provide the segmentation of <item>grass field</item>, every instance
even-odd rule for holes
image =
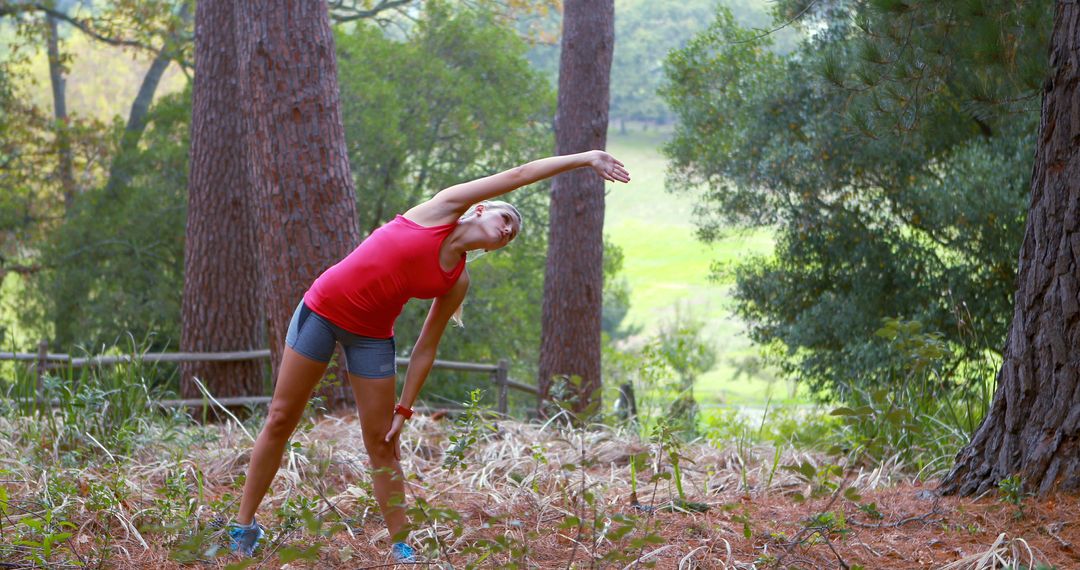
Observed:
[[[728,263],[754,255],[771,255],[773,244],[770,231],[736,232],[713,244],[704,244],[696,238],[692,215],[694,196],[668,193],[664,187],[666,161],[660,149],[668,134],[658,131],[632,131],[622,135],[613,129],[609,136],[608,150],[626,164],[632,175],[631,183],[610,188],[606,203],[605,232],[611,241],[623,249],[624,257],[623,275],[631,288],[631,306],[627,321],[643,326],[643,335],[654,333],[664,322],[672,319],[677,309],[705,321],[704,331],[718,352],[718,365],[700,378],[696,390],[699,401],[706,406],[720,404],[761,405],[770,397],[779,402],[791,399],[791,387],[785,383],[773,384],[763,378],[736,378],[737,370],[733,361],[756,355],[756,350],[744,332],[744,324],[732,313],[731,282],[717,282],[710,279],[713,262]]]

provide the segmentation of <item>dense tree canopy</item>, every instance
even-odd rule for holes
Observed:
[[[667,152],[672,161],[668,185],[677,190],[700,189],[699,228],[704,239],[716,239],[729,224],[774,226],[777,234],[776,256],[736,267],[738,312],[749,321],[754,339],[778,346],[784,367],[822,389],[885,381],[889,367],[881,341],[872,335],[885,317],[915,318],[952,341],[957,357],[952,366],[979,361],[986,350],[1000,350],[1011,305],[1016,253],[1023,224],[1049,20],[1048,2],[846,2],[788,3],[780,13],[797,16],[809,35],[799,49],[786,56],[775,55],[757,35],[736,25],[728,10],[720,10],[712,27],[668,59],[666,96],[681,121]]]

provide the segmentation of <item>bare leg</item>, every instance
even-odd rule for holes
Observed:
[[[243,524],[250,524],[277,471],[280,467],[282,455],[289,439],[297,425],[314,388],[327,368],[327,364],[305,357],[286,346],[266,421],[255,443],[248,469],[236,522]]]
[[[404,529],[406,523],[404,478],[400,463],[395,456],[394,441],[387,443],[384,439],[392,424],[394,407],[396,399],[395,380],[394,376],[377,379],[363,378],[350,374],[349,378],[352,386],[360,417],[364,442],[373,470],[373,485],[374,493],[387,525],[391,538]]]

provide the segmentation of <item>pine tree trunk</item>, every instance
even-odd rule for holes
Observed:
[[[291,2],[239,1],[237,28],[240,79],[245,118],[250,179],[254,182],[259,226],[259,254],[266,319],[275,377],[290,316],[305,291],[322,271],[348,254],[359,242],[354,184],[351,178],[340,111],[335,49],[326,2]],[[351,392],[344,380],[341,386],[323,394],[333,408],[351,400]],[[339,367],[337,378],[346,379]]]
[[[245,165],[246,155],[243,146],[243,124],[237,80],[236,42],[232,1],[198,2],[195,31],[195,76],[192,111],[188,219],[186,227],[185,269],[180,350],[195,352],[234,351],[259,349],[260,306],[255,224],[251,185]],[[181,393],[187,399],[201,394],[191,378],[198,377],[216,397],[263,395],[261,362],[256,361],[222,363],[184,363],[181,367]]]
[[[1080,71],[1080,5],[1058,1],[1050,49],[1051,78],[1046,84],[1031,186],[1030,206],[1025,236],[1020,253],[1014,315],[1007,338],[998,385],[991,408],[970,444],[959,453],[953,468],[940,487],[944,493],[974,494],[993,488],[1004,477],[1019,476],[1029,492],[1080,491],[1080,309],[1077,280],[1080,257],[1080,147],[1075,142],[1080,135],[1080,109],[1077,105]]]
[[[548,395],[555,377],[581,377],[576,406],[579,411],[600,399],[601,318],[603,273],[602,231],[604,216],[604,180],[588,169],[578,169],[555,177],[552,188],[549,242],[543,298],[541,343],[538,381],[542,394]],[[556,150],[559,155],[605,148],[608,122],[610,72],[614,43],[614,0],[567,0],[564,5],[562,44],[556,122]]]

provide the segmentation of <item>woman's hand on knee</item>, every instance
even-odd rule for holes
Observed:
[[[401,430],[405,421],[405,417],[398,414],[394,414],[392,424],[384,439],[385,442],[394,444],[393,445],[394,458],[400,461],[400,453],[399,438]]]

